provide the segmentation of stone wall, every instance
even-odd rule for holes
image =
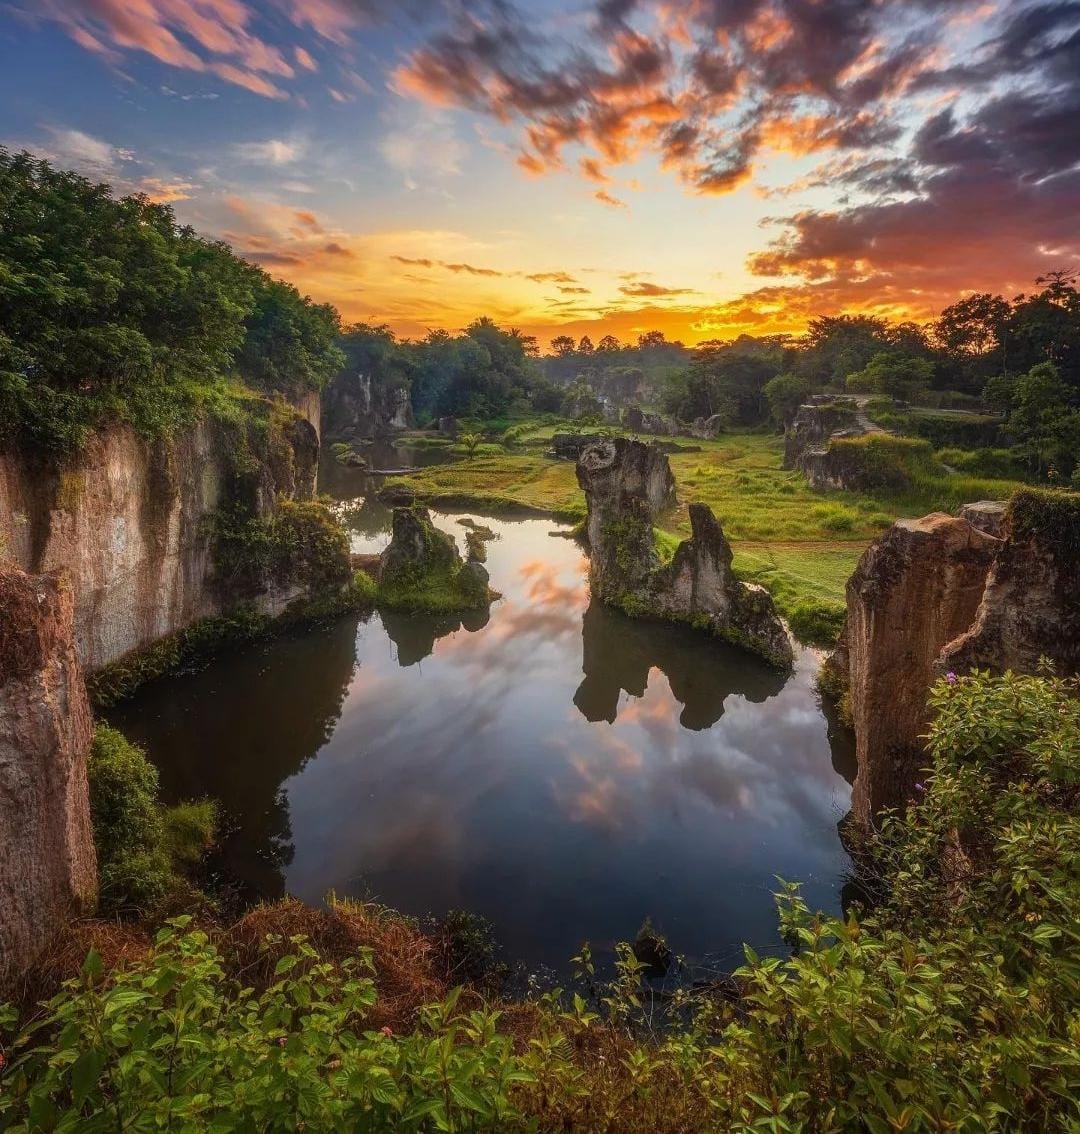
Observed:
[[[0,964],[0,993],[33,961],[68,917],[92,909],[96,886],[96,862],[90,822],[87,783],[87,762],[92,739],[92,720],[75,647],[73,595],[56,574],[32,576],[10,566],[0,567]]]

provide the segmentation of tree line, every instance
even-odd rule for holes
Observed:
[[[934,406],[984,408],[1001,415],[1035,472],[1072,471],[1080,443],[1080,293],[1075,275],[1059,271],[1038,279],[1034,292],[1009,299],[989,294],[966,295],[926,326],[863,315],[822,316],[811,320],[805,335],[740,336],[732,341],[712,340],[691,348],[651,330],[633,342],[558,335],[543,354],[534,337],[481,316],[459,333],[436,329],[417,340],[399,340],[386,325],[343,325],[334,307],[316,302],[176,220],[171,208],[138,195],[118,198],[105,186],[31,156],[0,151],[0,443],[18,440],[48,454],[71,450],[105,419],[126,420],[145,433],[160,433],[228,400],[231,382],[290,397],[323,387],[335,374],[346,383],[361,375],[382,391],[406,389],[420,424],[448,415],[489,420],[529,411],[586,415],[633,402],[654,405],[683,421],[712,417],[731,427],[788,422],[801,402],[815,391],[850,391]]]

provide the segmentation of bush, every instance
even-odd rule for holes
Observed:
[[[811,599],[798,601],[791,610],[788,619],[791,630],[799,641],[809,645],[825,648],[835,645],[843,626],[846,610],[844,604]]]
[[[168,923],[149,952],[107,973],[96,952],[15,1043],[0,1074],[0,1125],[13,1130],[149,1129],[447,1131],[744,1132],[1070,1132],[1080,1124],[1080,1047],[1075,1040],[1080,998],[1080,704],[1075,683],[1045,677],[975,675],[944,680],[933,690],[928,775],[919,800],[864,838],[859,863],[879,902],[870,915],[855,906],[842,918],[812,913],[792,884],[779,895],[780,927],[794,949],[786,958],[745,950],[745,965],[718,989],[678,989],[661,1019],[630,945],[619,945],[615,980],[598,985],[587,945],[576,958],[585,994],[553,991],[500,1011],[473,991],[456,991],[420,1009],[409,1031],[373,1028],[378,996],[369,950],[323,955],[301,934],[265,936],[255,985],[242,985],[215,944],[186,918]],[[463,942],[484,947],[484,934],[466,923]]]
[[[158,910],[180,881],[179,870],[198,864],[211,844],[218,812],[212,801],[185,803],[171,809],[162,808],[158,796],[158,774],[141,749],[129,743],[120,732],[103,724],[96,729],[88,769],[91,816],[98,861],[100,907],[102,911],[146,915]]]

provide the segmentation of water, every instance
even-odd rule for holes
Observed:
[[[585,938],[599,954],[634,934],[647,915],[679,953],[718,969],[736,965],[743,940],[763,949],[780,948],[772,896],[776,875],[804,881],[810,902],[837,911],[846,863],[836,824],[850,805],[851,753],[831,738],[811,685],[817,656],[801,652],[794,676],[785,680],[744,654],[686,628],[630,620],[589,600],[582,551],[550,520],[485,520],[501,537],[487,547],[492,584],[505,595],[489,613],[465,619],[396,615],[345,618],[325,628],[222,657],[199,673],[158,681],[109,716],[153,757],[169,800],[208,794],[221,800],[229,821],[221,860],[248,897],[292,894],[316,903],[329,892],[372,897],[409,913],[440,915],[456,907],[488,916],[508,957],[559,971]],[[386,541],[387,512],[370,502],[347,509],[356,550],[375,550]],[[460,513],[435,517],[439,526],[461,538]]]

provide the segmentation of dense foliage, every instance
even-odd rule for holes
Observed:
[[[98,865],[100,911],[147,915],[158,911],[170,896],[183,886],[183,870],[198,863],[213,839],[217,808],[210,800],[197,801],[166,808],[158,801],[158,774],[141,749],[129,743],[119,731],[102,725],[95,732],[88,770],[91,814]]]
[[[209,241],[177,223],[170,208],[141,196],[114,198],[108,187],[51,167],[47,162],[0,149],[0,443],[17,440],[41,453],[59,455],[80,445],[92,428],[107,420],[125,420],[147,435],[164,433],[227,397],[227,380],[239,378],[260,388],[293,394],[322,386],[343,362],[334,340],[339,325],[333,308],[315,306],[289,285],[270,279],[262,270],[236,257],[224,243]]]
[[[110,972],[96,953],[9,1048],[0,1091],[0,1117],[10,1130],[389,1130],[800,1131],[1072,1131],[1080,1120],[1080,711],[1075,683],[1049,677],[977,676],[942,681],[934,690],[929,774],[921,800],[862,847],[863,881],[878,893],[876,910],[834,918],[811,913],[791,885],[780,898],[781,927],[795,948],[788,958],[748,954],[732,985],[678,993],[661,1027],[630,946],[621,947],[619,973],[613,983],[595,983],[588,949],[579,956],[583,991],[538,995],[522,1006],[487,1004],[472,990],[420,1008],[406,1029],[379,1028],[370,953],[361,949],[350,961],[322,955],[303,936],[265,939],[266,965],[229,966],[218,945],[184,918],[167,925],[147,955]],[[252,987],[240,975],[265,968],[268,976]]]

